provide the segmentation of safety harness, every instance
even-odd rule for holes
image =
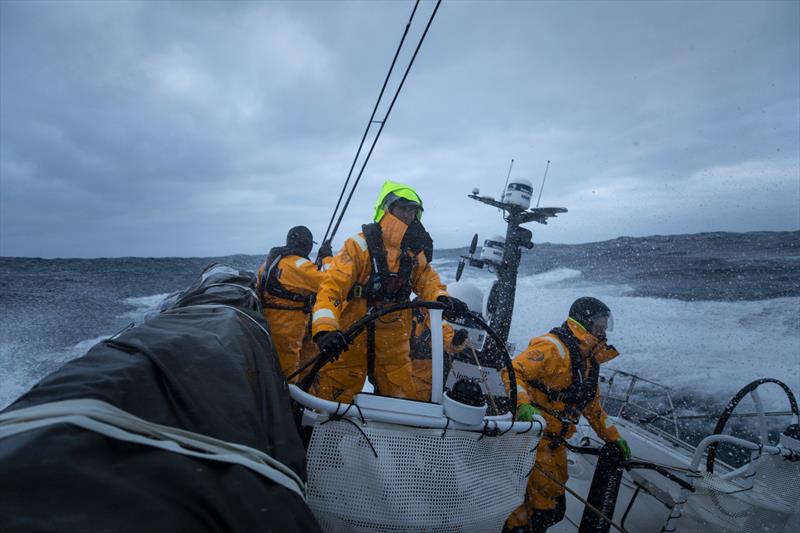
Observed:
[[[583,371],[584,359],[581,353],[578,340],[565,322],[562,326],[553,329],[549,332],[567,347],[569,353],[572,378],[570,385],[563,389],[554,389],[538,380],[527,380],[530,385],[544,394],[552,402],[561,402],[566,407],[562,410],[540,406],[536,406],[562,423],[560,433],[544,433],[552,442],[551,447],[556,448],[562,444],[569,429],[570,425],[577,424],[583,411],[595,397],[599,378],[599,363],[593,358],[589,359],[590,366],[588,376],[584,377]]]
[[[262,296],[263,304],[264,308],[294,311],[301,311],[309,315],[313,308],[315,298],[315,294],[305,295],[287,289],[279,282],[280,270],[277,266],[283,258],[289,255],[301,255],[297,251],[285,246],[272,248],[266,257],[265,262],[265,271],[259,281],[258,294]],[[302,304],[301,306],[286,305],[268,302],[263,297],[264,293],[279,298]]]
[[[371,272],[367,282],[363,284],[357,283],[353,285],[347,297],[348,301],[357,298],[364,298],[371,308],[375,303],[392,302],[401,302],[407,300],[412,292],[411,283],[411,275],[416,262],[416,257],[405,252],[409,249],[401,245],[400,265],[397,273],[391,272],[388,267],[387,254],[383,240],[382,229],[378,223],[370,223],[362,227],[370,257]]]
[[[404,302],[408,300],[412,292],[412,273],[417,264],[417,254],[422,251],[426,253],[427,258],[432,252],[432,240],[419,222],[415,220],[408,228],[400,246],[400,264],[397,272],[390,272],[388,265],[387,252],[384,244],[382,228],[379,223],[365,224],[362,228],[370,258],[371,271],[367,282],[363,284],[357,283],[353,285],[347,296],[348,301],[358,298],[365,298],[369,310],[380,304]],[[370,322],[367,326],[367,363],[368,377],[372,378],[374,372],[375,358],[375,322]]]

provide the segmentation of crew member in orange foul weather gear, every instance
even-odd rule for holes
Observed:
[[[432,240],[420,222],[423,207],[421,199],[413,188],[397,183],[386,181],[376,204],[374,223],[362,226],[363,232],[347,239],[339,253],[335,256],[320,286],[312,318],[312,336],[328,359],[338,359],[322,368],[317,378],[316,393],[326,399],[348,402],[361,390],[366,376],[370,378],[378,394],[416,400],[417,396],[409,353],[409,340],[411,324],[411,311],[407,309],[386,315],[374,321],[349,347],[342,332],[373,309],[408,301],[412,292],[424,300],[444,302],[452,312],[465,310],[467,305],[448,296],[445,287],[431,266]]]
[[[616,442],[626,460],[630,458],[630,449],[601,407],[598,387],[599,364],[618,356],[617,350],[606,342],[606,331],[612,329],[613,323],[610,309],[602,301],[589,297],[582,297],[572,304],[567,321],[561,326],[540,337],[533,338],[526,349],[514,358],[513,364],[517,381],[517,405],[528,403],[538,408],[546,422],[546,429],[538,448],[535,466],[529,479],[526,501],[511,514],[506,525],[507,531],[525,531],[542,532],[563,519],[566,509],[566,501],[563,486],[568,478],[565,441],[575,432],[575,425],[583,414],[599,437],[608,442]]]
[[[272,248],[258,270],[258,293],[264,308],[264,316],[268,324],[284,376],[288,376],[298,368],[303,339],[308,330],[310,314],[315,294],[323,277],[323,273],[317,267],[308,257],[313,245],[312,233],[304,226],[298,226],[290,229],[287,236],[286,245]]]

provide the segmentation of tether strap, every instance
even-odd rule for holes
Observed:
[[[76,399],[47,403],[0,414],[0,440],[25,432],[61,424],[70,424],[117,440],[130,442],[200,459],[241,465],[304,498],[305,483],[293,470],[262,451],[244,445],[223,441],[204,435],[173,427],[159,425],[140,418],[105,402],[92,399]]]
[[[306,306],[301,307],[295,306],[286,305],[270,303],[264,303],[263,306],[264,308],[281,310],[294,311],[299,311],[303,312],[308,313]]]

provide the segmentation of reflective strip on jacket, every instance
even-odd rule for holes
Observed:
[[[565,412],[566,405],[560,401],[551,401],[545,393],[532,386],[531,381],[540,381],[552,390],[565,390],[572,382],[571,358],[568,349],[555,334],[549,333],[540,337],[533,338],[526,349],[514,358],[513,362],[517,383],[517,404],[529,403],[542,408],[542,414],[547,424],[546,434],[559,435],[562,430],[562,422],[547,411]],[[584,377],[588,376],[589,368],[589,358],[594,357],[599,361],[607,361],[619,354],[604,342],[600,342],[592,335],[572,320],[568,320],[566,324],[579,342],[580,350],[585,362],[583,373]],[[618,440],[619,434],[600,404],[599,385],[594,397],[588,405],[583,409],[582,413],[599,437],[608,442]],[[568,424],[572,426],[564,433],[564,438],[569,438],[575,431],[574,424]]]
[[[363,233],[348,239],[335,257],[320,286],[312,317],[312,336],[325,331],[344,330],[367,314],[367,301],[363,298],[346,299],[355,283],[365,284],[371,275],[370,255]],[[409,341],[411,325],[411,311],[406,309],[382,317],[374,322],[375,334],[375,354],[373,373],[375,388],[380,394],[403,398],[420,399],[414,382],[412,365],[409,355]],[[367,333],[363,331],[338,360],[323,367],[317,377],[316,394],[325,399],[347,402],[361,389],[369,369]],[[411,287],[414,293],[426,300],[433,300],[447,293],[437,274],[428,263],[422,251],[416,257],[416,263],[411,273]],[[380,221],[389,272],[398,272],[400,264],[400,247],[407,225],[388,212]]]
[[[345,240],[344,246],[334,258],[320,286],[312,317],[312,337],[323,331],[344,330],[349,324],[342,324],[341,318],[343,311],[349,304],[347,297],[355,283],[366,284],[371,274],[370,256],[363,232]],[[438,275],[426,260],[424,253],[420,252],[416,257],[416,264],[412,272],[411,285],[413,292],[424,300],[435,301],[439,296],[447,295],[446,288],[441,282]],[[400,245],[408,226],[389,212],[380,221],[387,258],[388,269],[392,272],[398,272],[400,260]]]

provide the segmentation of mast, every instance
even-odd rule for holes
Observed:
[[[513,314],[517,280],[522,248],[533,249],[532,232],[522,225],[531,222],[547,224],[547,219],[556,217],[558,213],[565,213],[568,209],[559,207],[541,207],[529,208],[532,189],[526,180],[511,180],[501,202],[489,196],[480,196],[480,191],[476,188],[468,197],[479,202],[501,209],[506,213],[505,219],[507,223],[505,242],[501,261],[497,262],[487,259],[474,257],[474,247],[471,247],[470,254],[462,257],[461,262],[477,268],[489,267],[494,269],[497,279],[488,296],[487,308],[490,314],[490,324],[502,339],[507,343]],[[458,269],[457,281],[463,268]]]

